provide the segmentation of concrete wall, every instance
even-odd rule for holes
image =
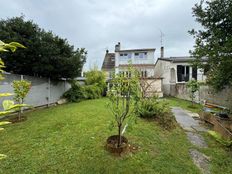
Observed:
[[[195,102],[199,103],[203,103],[204,100],[208,101],[207,102],[223,106],[228,108],[232,110],[232,88],[227,88],[217,93],[211,88],[210,87],[205,85],[201,85],[200,88],[199,92],[196,93],[196,97]],[[170,88],[170,95],[175,97],[187,100],[191,100],[190,96],[189,95],[190,93],[186,86],[186,84],[182,83],[184,84],[179,84],[171,85]]]
[[[143,87],[143,89],[146,89],[145,94],[146,97],[151,97],[155,95],[159,97],[163,97],[162,86],[162,79],[159,79],[150,78],[146,79],[141,79],[141,81],[140,82]]]
[[[3,79],[0,83],[0,93],[5,93],[5,92],[9,93],[13,93],[13,89],[12,84],[14,80],[18,80],[23,79],[30,81],[32,84],[31,90],[25,99],[25,103],[32,105],[35,107],[54,103],[58,101],[65,91],[66,91],[72,86],[65,81],[51,81],[47,78],[41,78],[29,76],[13,74],[5,74]],[[0,109],[2,109],[2,105],[1,104],[3,100],[13,100],[13,96],[9,96],[11,97],[4,97],[0,98]]]

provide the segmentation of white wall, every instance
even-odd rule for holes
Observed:
[[[25,99],[25,103],[26,103],[35,107],[38,106],[46,105],[54,103],[58,101],[65,91],[66,91],[71,87],[70,84],[65,81],[55,81],[51,80],[50,83],[48,78],[43,78],[28,76],[23,76],[15,74],[4,74],[4,79],[0,81],[0,93],[12,93],[13,95],[13,89],[12,84],[14,80],[19,80],[22,78],[31,82],[32,86],[28,94]],[[2,109],[2,105],[1,105],[3,100],[13,100],[13,96],[9,96],[11,97],[4,97],[0,98],[0,109]]]
[[[169,95],[170,93],[170,85],[172,85],[178,83],[186,83],[184,82],[178,82],[177,77],[177,65],[183,65],[190,66],[190,63],[179,63],[175,62],[175,63],[169,61],[159,60],[156,64],[154,69],[154,73],[156,78],[163,78],[162,84],[163,82],[162,89],[164,93],[164,94]],[[197,72],[197,80],[203,82],[206,80],[206,76],[204,75],[202,69],[198,69]],[[174,69],[175,71],[175,80],[171,79],[171,69]],[[189,75],[191,81],[192,75],[192,67],[190,67],[190,73]]]
[[[118,73],[120,72],[118,71],[127,71],[127,68],[121,67],[119,66],[122,65],[128,65],[130,61],[132,65],[135,64],[139,64],[142,66],[137,68],[138,70],[145,71],[145,70],[147,71],[147,75],[150,77],[154,75],[154,66],[143,66],[141,65],[148,64],[155,64],[154,51],[129,51],[127,52],[115,52],[115,72]],[[147,52],[146,58],[137,58],[135,57],[135,53],[139,53],[142,52]],[[131,54],[131,58],[125,58],[120,57],[120,54],[124,54],[125,53]]]

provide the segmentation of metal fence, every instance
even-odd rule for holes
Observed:
[[[29,93],[25,99],[25,103],[31,105],[35,107],[40,106],[52,104],[57,102],[63,94],[66,91],[71,87],[69,83],[65,80],[61,80],[57,81],[51,80],[48,78],[42,78],[29,76],[25,75],[11,74],[6,73],[8,74],[4,74],[4,79],[0,81],[0,93],[5,93],[5,92],[9,93],[13,93],[13,89],[12,84],[14,80],[22,80],[22,79],[30,81],[32,85],[31,89]],[[11,97],[4,97],[0,98],[0,107],[2,110],[2,106],[1,104],[3,100],[13,100],[13,96],[9,96]]]

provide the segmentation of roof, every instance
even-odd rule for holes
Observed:
[[[137,52],[142,51],[153,51],[157,50],[154,48],[143,48],[141,49],[130,49],[115,51],[118,52],[132,52],[139,51]]]
[[[194,60],[195,60],[195,58],[190,56],[184,56],[180,57],[176,57],[162,58],[158,58],[157,62],[158,60],[169,61],[173,63],[181,63],[190,62]],[[202,60],[203,62],[207,61],[207,58],[202,58]]]
[[[105,70],[109,70],[114,69],[115,65],[115,53],[106,53],[105,56],[102,66],[102,68],[100,69]]]
[[[169,61],[173,63],[181,62],[185,63],[183,62],[189,62],[194,60],[196,58],[188,56],[184,56],[182,57],[176,57],[162,58],[158,58],[158,60]]]
[[[121,64],[117,67],[126,67],[130,66],[137,67],[141,67],[154,66],[154,64],[130,64],[132,65],[128,64]]]

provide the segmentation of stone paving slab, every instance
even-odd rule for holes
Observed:
[[[198,131],[207,131],[207,129],[206,129],[201,125],[200,125],[198,120],[196,120],[187,113],[181,108],[177,107],[173,107],[172,110],[172,111],[174,114],[177,121],[180,125],[185,131],[189,131],[193,132]]]
[[[173,113],[176,119],[176,120],[185,131],[190,142],[194,145],[200,148],[206,148],[207,146],[207,144],[204,139],[198,132],[205,131],[207,131],[207,129],[203,127],[204,126],[198,123],[200,123],[199,120],[195,120],[193,116],[195,116],[192,114],[188,114],[191,112],[187,112],[181,108],[177,107],[173,107],[172,110]],[[195,165],[201,170],[203,174],[210,174],[209,157],[208,157],[202,153],[195,149],[190,149],[189,152],[192,159]]]
[[[210,171],[209,158],[205,155],[197,150],[193,149],[190,149],[189,152],[192,158],[195,165],[200,169],[203,174],[210,174]]]
[[[203,137],[200,135],[196,133],[190,132],[186,132],[188,138],[191,143],[196,146],[201,148],[205,148],[208,147],[208,146]]]

